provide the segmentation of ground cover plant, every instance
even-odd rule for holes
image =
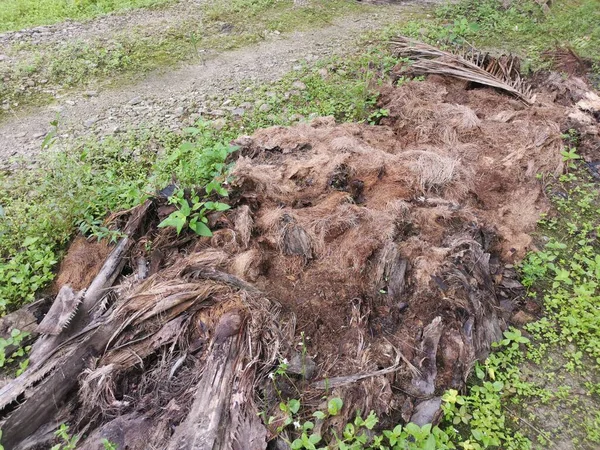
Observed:
[[[88,19],[115,11],[119,12],[136,8],[157,6],[168,2],[168,0],[79,0],[75,1],[63,0],[5,0],[0,5],[0,33],[43,25],[53,24],[67,19],[76,20]]]

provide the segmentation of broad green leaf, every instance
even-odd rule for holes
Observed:
[[[183,215],[182,215],[180,211],[174,211],[157,226],[161,228],[170,226],[176,228],[177,234],[181,234],[180,233],[185,225],[187,218]]]
[[[436,450],[436,439],[434,435],[432,434],[430,434],[425,443],[423,447],[423,450]]]
[[[28,237],[23,241],[22,246],[24,247],[28,247],[33,244],[39,241],[39,237]]]
[[[213,234],[207,225],[204,223],[195,219],[193,219],[189,224],[190,229],[192,229],[196,234],[200,235],[200,236],[211,237]]]
[[[316,444],[320,442],[321,440],[321,436],[318,434],[313,434],[309,437],[309,441],[313,444]]]
[[[328,406],[328,411],[330,415],[334,416],[339,414],[343,406],[343,402],[341,398],[337,397],[330,400],[329,399]]]
[[[299,411],[300,407],[300,403],[299,400],[295,399],[291,399],[288,403],[289,408],[292,413],[295,414]]]
[[[378,419],[374,411],[371,411],[365,421],[365,426],[367,429],[372,430],[374,426],[378,423]]]
[[[326,417],[325,413],[324,413],[321,411],[317,411],[313,413],[313,415],[314,417],[320,420],[324,420]]]

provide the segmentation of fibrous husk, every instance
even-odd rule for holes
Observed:
[[[26,409],[61,377],[64,368],[77,368],[70,401],[62,406],[76,429],[97,437],[103,429],[125,443],[130,432],[112,433],[120,416],[124,428],[148,425],[147,448],[263,449],[274,431],[258,418],[259,410],[278,418],[280,395],[303,396],[303,403],[312,408],[329,387],[345,399],[345,408],[337,420],[340,425],[357,410],[374,410],[385,420],[423,423],[437,419],[441,395],[447,388],[461,389],[475,361],[485,357],[506,326],[497,293],[506,293],[503,263],[512,263],[533,247],[529,234],[548,206],[535,173],[561,171],[559,118],[565,117],[563,109],[542,100],[529,107],[493,89],[464,90],[464,84],[433,76],[428,80],[384,89],[378,106],[390,110],[382,125],[338,124],[330,117],[288,128],[274,126],[238,140],[239,150],[233,157],[231,209],[213,223],[214,237],[205,239],[155,228],[159,220],[153,216],[142,235],[155,246],[150,255],[142,255],[153,268],[144,280],[135,273],[144,246],[136,245],[132,266],[115,281],[109,297],[91,296],[88,305],[92,320],[22,375],[0,400],[8,415],[8,439],[18,449],[17,419],[21,413],[8,411],[24,392]],[[314,380],[295,375],[293,385],[275,385],[268,377],[284,357],[291,358],[300,351],[314,362]],[[123,240],[115,250],[128,248]]]

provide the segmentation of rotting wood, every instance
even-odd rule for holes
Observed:
[[[70,337],[84,329],[91,319],[91,312],[108,287],[112,285],[119,274],[124,262],[124,257],[135,241],[133,236],[137,231],[150,207],[153,202],[149,200],[139,207],[134,209],[125,229],[126,235],[108,257],[101,270],[88,289],[73,322],[66,331],[57,336],[47,336],[38,340],[35,345],[36,353],[32,352],[32,358],[37,357],[29,368],[20,376],[3,387],[0,391],[0,407],[4,408],[34,383],[41,380],[49,372],[54,369],[50,375],[38,385],[27,399],[6,421],[3,426],[2,444],[7,448],[17,448],[17,444],[33,433],[41,426],[52,419],[68,394],[76,385],[79,376],[89,358],[97,356],[104,350],[112,335],[118,329],[119,323],[109,322],[99,326],[90,336],[84,336],[82,343],[75,348],[59,366],[57,360],[53,365],[43,365],[60,345]]]
[[[256,431],[252,432],[250,436],[241,436],[239,427],[232,426],[231,416],[234,411],[229,408],[236,403],[239,408],[239,401],[233,401],[232,395],[242,396],[237,400],[243,400],[244,393],[234,392],[235,380],[239,368],[243,319],[238,312],[229,312],[224,315],[217,326],[202,378],[197,386],[192,407],[185,421],[178,426],[168,445],[168,450],[217,450],[236,447],[229,447],[233,441],[243,443],[240,449],[255,450],[264,449],[266,445],[266,430],[253,437]],[[246,428],[246,432],[252,431]]]
[[[92,321],[92,312],[106,292],[111,287],[121,271],[125,262],[124,258],[135,242],[133,235],[137,232],[153,201],[149,200],[142,205],[133,209],[124,231],[125,236],[120,241],[107,258],[100,271],[84,294],[81,304],[67,327],[60,334],[44,336],[37,341],[32,348],[30,359],[33,366],[43,361],[45,357],[70,337],[86,327]]]
[[[60,334],[74,316],[83,298],[85,291],[76,292],[68,285],[64,285],[58,293],[50,309],[42,321],[35,330],[40,334],[49,335],[56,335]]]

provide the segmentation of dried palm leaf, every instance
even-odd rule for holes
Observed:
[[[413,61],[409,70],[413,73],[422,75],[431,74],[449,76],[497,88],[509,93],[530,106],[533,102],[530,87],[524,82],[519,73],[519,59],[512,55],[495,58],[488,54],[484,54],[471,47],[462,50],[460,55],[447,52],[430,45],[404,37],[398,36],[391,41],[398,56],[407,57]]]

